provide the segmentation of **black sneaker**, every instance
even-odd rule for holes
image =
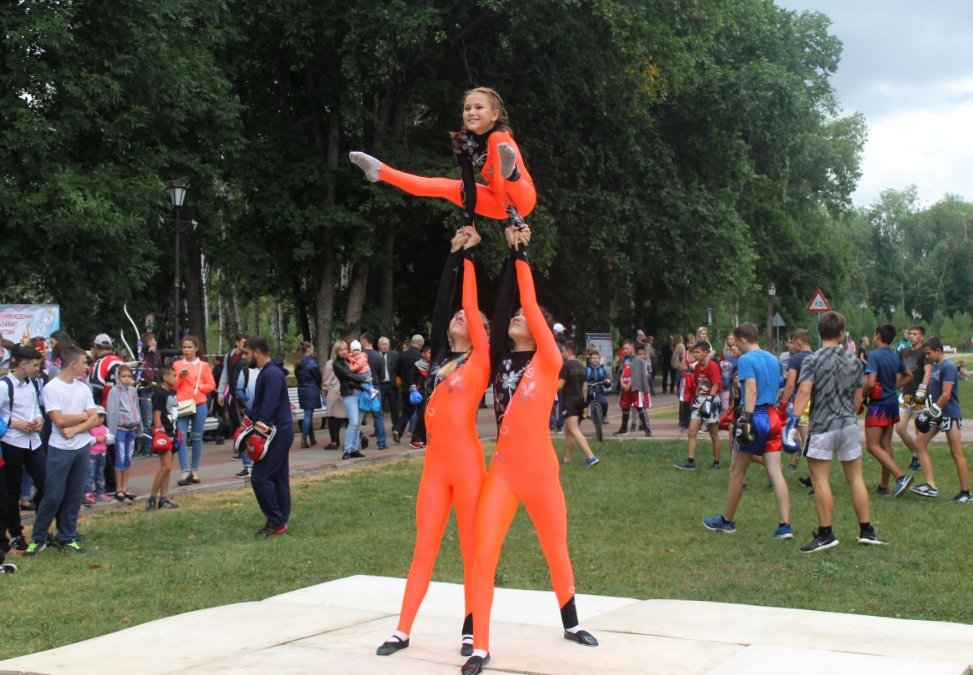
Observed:
[[[858,538],[859,544],[868,545],[885,545],[887,542],[879,538],[876,534],[873,528],[870,527],[866,530],[862,530]]]
[[[235,474],[234,473],[235,477],[241,478],[245,478],[249,476],[250,476],[250,471],[248,468],[244,467],[241,471]]]
[[[24,556],[33,556],[38,554],[45,550],[48,546],[48,542],[46,541],[31,541],[28,545],[24,552]]]
[[[686,460],[685,462],[672,464],[674,467],[679,469],[693,471],[696,467],[695,462],[691,460]]]
[[[27,543],[22,536],[18,536],[10,539],[10,549],[21,552],[25,551],[27,548]]]
[[[615,432],[613,432],[612,436],[617,437],[627,436],[629,432],[626,430],[619,430]]]
[[[364,458],[365,456],[360,451],[356,450],[349,453],[349,457],[353,459]]]
[[[798,477],[798,483],[807,488],[812,488],[812,482],[810,477]]]
[[[157,506],[156,500],[154,496],[150,496],[146,502],[146,511],[152,511],[156,510]]]
[[[159,502],[158,507],[161,511],[163,509],[167,510],[180,508],[173,502],[166,497],[163,497]]]
[[[17,565],[10,563],[0,565],[0,574],[13,574],[17,572]]]
[[[398,445],[401,441],[401,437],[399,432],[394,430],[393,429],[392,435],[393,441]]]
[[[85,550],[78,540],[73,540],[73,541],[60,545],[61,552],[69,552],[73,553],[80,554],[85,552]]]
[[[835,547],[839,544],[839,540],[832,534],[823,536],[819,534],[807,545],[800,548],[799,551],[803,553],[809,553],[826,550]]]
[[[921,465],[917,455],[913,455],[910,465],[910,469],[914,471],[921,471]]]

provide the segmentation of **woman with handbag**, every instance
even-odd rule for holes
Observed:
[[[365,456],[359,450],[360,415],[359,406],[359,398],[364,390],[363,384],[371,382],[371,376],[364,376],[352,371],[348,358],[350,354],[348,344],[342,340],[335,344],[333,352],[336,356],[333,360],[333,371],[339,383],[339,389],[348,417],[348,427],[346,432],[342,459],[361,458]]]
[[[208,412],[207,401],[209,393],[215,390],[216,384],[209,365],[200,355],[201,345],[200,339],[192,335],[186,335],[181,342],[183,358],[173,362],[172,367],[177,376],[176,394],[178,421],[178,429],[182,439],[178,446],[178,453],[182,475],[176,484],[184,486],[200,482],[199,472],[204,426]],[[192,462],[190,467],[187,446],[187,435],[192,447]]]

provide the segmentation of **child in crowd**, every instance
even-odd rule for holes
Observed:
[[[150,494],[146,504],[146,510],[151,511],[158,509],[174,509],[178,506],[168,499],[168,494],[176,437],[175,420],[177,416],[177,405],[175,392],[177,381],[176,373],[171,367],[163,366],[157,372],[159,384],[152,397],[152,409],[153,451],[159,456],[160,465],[154,478]]]
[[[137,496],[128,490],[128,478],[136,439],[140,436],[141,416],[137,392],[132,369],[126,365],[122,365],[117,368],[115,386],[111,388],[107,397],[107,424],[110,436],[114,440],[115,454],[114,469],[116,484],[115,498],[119,501],[130,502]]]
[[[690,369],[692,376],[691,390],[693,395],[687,442],[688,457],[685,462],[673,465],[677,468],[685,470],[694,470],[697,445],[697,433],[704,424],[709,433],[713,447],[713,458],[712,469],[720,470],[721,444],[718,425],[721,413],[721,401],[719,394],[722,387],[722,375],[720,367],[710,358],[711,344],[704,339],[699,339],[693,347],[694,362]]]
[[[87,506],[99,501],[111,501],[105,490],[105,472],[107,448],[109,437],[109,430],[105,423],[106,411],[102,406],[96,406],[99,421],[97,426],[90,429],[91,443],[89,448],[90,462],[86,480],[84,501]]]
[[[347,359],[352,372],[364,376],[371,376],[371,372],[368,365],[367,356],[362,350],[361,343],[357,340],[353,340],[350,345],[350,353]],[[360,383],[363,389],[369,392],[370,398],[375,398],[379,393],[378,389],[373,386],[369,383]]]
[[[588,365],[586,369],[586,381],[588,385],[588,392],[589,402],[592,398],[598,401],[602,409],[603,422],[608,423],[608,402],[603,392],[607,390],[611,385],[611,378],[606,368],[601,362],[601,357],[600,352],[596,349],[590,348],[588,352]],[[597,393],[593,393],[592,385],[602,385],[602,388]]]

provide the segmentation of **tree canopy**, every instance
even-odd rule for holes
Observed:
[[[185,326],[202,333],[218,311],[228,329],[273,305],[324,353],[335,335],[364,327],[397,337],[423,332],[450,234],[461,222],[458,210],[448,203],[412,198],[380,183],[370,185],[347,160],[348,150],[362,149],[403,170],[428,175],[457,175],[447,132],[459,128],[462,93],[471,86],[490,85],[503,94],[518,142],[539,191],[531,250],[543,302],[578,334],[591,330],[682,331],[704,321],[708,307],[724,330],[734,319],[763,321],[767,283],[777,284],[779,308],[789,322],[808,321],[804,306],[817,287],[855,307],[895,306],[924,315],[973,312],[963,288],[970,270],[969,205],[952,197],[923,212],[915,208],[915,195],[891,193],[865,211],[850,208],[866,131],[861,115],[842,116],[830,80],[840,63],[841,49],[824,14],[788,12],[767,0],[546,0],[524,4],[507,0],[314,2],[307,0],[115,3],[110,12],[92,1],[3,4],[0,119],[0,270],[9,301],[57,301],[67,327],[82,337],[121,325],[121,304],[171,317],[173,242],[165,182],[182,177],[192,185],[185,213],[200,225],[184,239]],[[485,305],[504,254],[499,226],[482,219]]]

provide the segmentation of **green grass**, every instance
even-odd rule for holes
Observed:
[[[890,546],[865,548],[854,543],[857,527],[839,469],[833,474],[837,503],[834,530],[843,543],[836,549],[809,556],[798,554],[797,547],[809,540],[816,523],[812,500],[790,475],[796,542],[778,542],[768,538],[778,518],[762,467],[752,466],[733,537],[704,531],[699,519],[722,511],[727,473],[702,468],[693,473],[677,471],[670,465],[685,456],[685,442],[631,442],[608,442],[596,449],[603,463],[589,471],[578,461],[561,471],[569,509],[570,544],[578,592],[639,598],[676,598],[790,607],[972,623],[973,607],[968,601],[967,542],[973,508],[950,503],[958,481],[944,446],[933,450],[943,497],[938,500],[873,498],[873,524]],[[88,553],[80,556],[50,550],[32,559],[19,558],[20,574],[3,578],[6,615],[0,659],[85,639],[164,616],[210,606],[253,600],[357,573],[404,577],[410,561],[414,524],[414,501],[422,460],[412,459],[294,481],[292,529],[288,536],[261,542],[252,535],[263,522],[250,491],[243,490],[181,498],[178,511],[149,513],[136,509],[101,513],[82,519]],[[506,542],[496,579],[499,586],[547,590],[550,580],[531,525],[521,510]],[[449,525],[434,579],[461,583],[462,572],[454,526]],[[868,458],[865,471],[870,487],[877,483],[878,465]],[[709,465],[709,442],[700,442],[700,465]]]

